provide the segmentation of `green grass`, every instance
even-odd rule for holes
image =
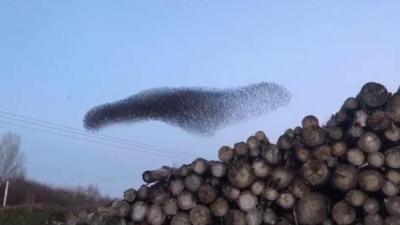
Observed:
[[[43,225],[52,224],[51,221],[65,221],[66,214],[66,210],[62,208],[58,207],[47,206],[37,205],[31,206],[22,206],[2,208],[0,210],[0,224],[3,225]]]

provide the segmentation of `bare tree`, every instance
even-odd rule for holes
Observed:
[[[5,185],[3,202],[3,206],[6,206],[7,201],[7,197],[9,186],[9,179],[12,178],[23,176],[25,172],[24,165],[24,155],[20,148],[20,139],[18,135],[11,133],[6,133],[0,137],[0,186],[4,180],[5,181]]]
[[[0,138],[0,179],[3,180],[7,180],[7,179],[24,175],[25,171],[24,164],[24,155],[20,148],[20,137],[13,133],[5,133]]]

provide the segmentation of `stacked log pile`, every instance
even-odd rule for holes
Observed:
[[[304,225],[331,224],[400,225],[400,93],[391,94],[383,85],[375,83],[366,83],[356,97],[347,98],[340,110],[322,127],[315,116],[306,116],[302,121],[301,126],[288,130],[280,136],[276,144],[272,143],[262,131],[258,131],[244,142],[239,142],[230,147],[225,145],[219,149],[218,155],[219,161],[211,161],[199,158],[190,163],[179,168],[164,167],[142,173],[146,184],[137,189],[129,189],[124,194],[124,199],[102,208],[88,217],[87,224],[154,225],[244,225],[277,224],[281,225],[298,224]]]

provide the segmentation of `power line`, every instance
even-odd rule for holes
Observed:
[[[171,155],[159,153],[157,152],[150,152],[135,148],[130,148],[104,142],[100,142],[98,141],[85,138],[78,137],[55,132],[26,126],[8,122],[0,120],[0,123],[26,129],[32,130],[40,132],[68,138],[85,141],[85,142],[89,142],[104,145],[122,149],[138,151],[139,152],[146,153],[150,153],[162,156],[168,157],[172,157],[178,159],[185,159],[178,156]]]
[[[156,149],[148,148],[144,146],[138,146],[130,144],[124,143],[118,142],[120,141],[109,140],[102,138],[96,137],[96,135],[84,134],[78,132],[59,130],[59,129],[40,124],[35,123],[30,121],[28,121],[12,118],[5,117],[1,115],[0,114],[0,118],[4,118],[15,121],[21,122],[25,122],[43,128],[54,130],[60,132],[70,134],[91,138],[92,139],[101,140],[102,142],[114,144],[124,145],[135,148],[146,149],[149,151],[156,153],[160,153],[166,155],[177,156],[181,158],[190,158],[186,155],[187,156],[182,156],[181,154],[173,152]]]
[[[32,130],[43,133],[45,133],[67,138],[84,141],[86,142],[99,144],[102,145],[116,148],[120,149],[131,150],[148,154],[153,154],[169,158],[174,158],[179,160],[183,160],[187,159],[177,156],[165,154],[158,152],[151,152],[143,150],[137,148],[120,146],[119,145],[111,144],[106,142],[102,142],[85,138],[79,137],[74,136],[60,133],[46,130],[22,125],[13,123],[6,121],[1,121],[0,119],[0,123],[16,127]]]
[[[143,143],[126,139],[107,135],[95,134],[88,133],[84,130],[72,127],[50,122],[33,118],[15,114],[7,112],[0,110],[0,117],[13,120],[17,120],[20,122],[26,122],[38,126],[40,126],[59,131],[60,129],[63,132],[73,133],[77,135],[82,135],[88,137],[99,139],[106,141],[112,141],[110,142],[121,144],[138,147],[149,149],[153,149],[160,152],[184,155],[192,157],[197,157],[197,155],[192,153],[178,150],[170,148],[163,147],[155,145]]]
[[[130,146],[137,148],[142,148],[150,150],[148,151],[159,152],[164,154],[175,155],[180,155],[180,153],[173,152],[160,149],[157,149],[149,148],[145,146],[139,146],[125,143],[117,140],[117,141],[110,139],[105,139],[101,137],[97,137],[96,135],[78,132],[67,130],[67,131],[38,123],[21,119],[14,118],[1,115],[0,114],[0,118],[16,121],[24,123],[27,123],[44,128],[54,130],[60,132],[72,134],[80,136],[87,137],[103,141],[108,142]]]
[[[137,145],[145,146],[150,148],[154,148],[168,151],[173,152],[178,152],[181,154],[186,154],[191,156],[195,156],[194,154],[170,148],[163,147],[155,145],[143,143],[126,139],[116,137],[107,135],[95,134],[91,134],[84,130],[68,126],[46,121],[33,118],[24,116],[11,113],[0,110],[0,114],[1,114],[24,119],[25,120],[32,121],[64,129],[76,131],[81,133],[84,135],[94,136],[99,137],[115,140],[126,143]]]

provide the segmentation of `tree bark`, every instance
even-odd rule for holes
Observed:
[[[4,193],[3,203],[3,207],[5,207],[7,204],[8,193],[9,187],[9,180],[7,180],[6,183],[6,185]]]

